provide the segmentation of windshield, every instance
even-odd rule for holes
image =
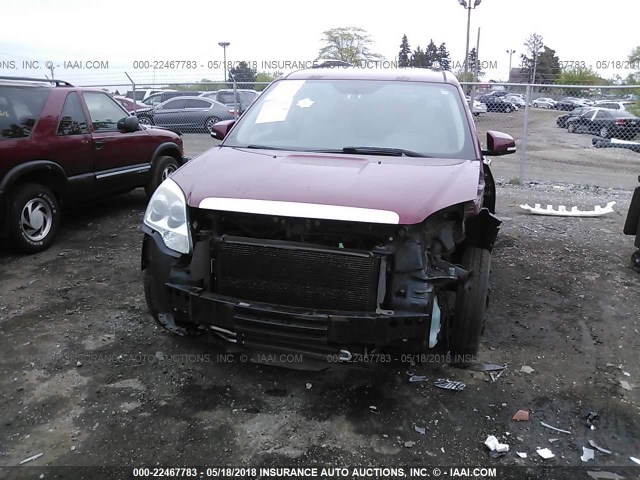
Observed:
[[[354,80],[283,80],[277,82],[256,99],[254,106],[244,114],[222,146],[263,148],[302,151],[342,152],[347,147],[365,147],[381,149],[395,149],[420,153],[420,156],[469,159],[475,159],[475,154],[463,103],[458,90],[454,85],[422,82]]]

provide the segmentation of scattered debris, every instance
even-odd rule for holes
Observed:
[[[621,387],[626,390],[629,391],[633,390],[634,386],[627,381],[625,380],[621,380],[620,383]]]
[[[629,457],[631,461],[632,460],[635,463],[639,465],[640,465],[640,459],[633,457]]]
[[[440,449],[442,453],[446,453],[444,447],[440,447],[442,448]]]
[[[424,382],[428,381],[428,377],[423,375],[413,375],[409,378],[409,382],[415,383],[413,382]]]
[[[37,459],[44,455],[42,454],[44,453],[39,453],[37,454],[32,456],[25,459],[20,462],[21,465],[32,461]]]
[[[405,442],[404,443],[404,447],[407,448],[413,448],[411,447],[415,446],[416,442],[412,441],[407,441]]]
[[[520,422],[521,421],[529,421],[530,416],[530,412],[527,410],[519,410],[512,416],[512,420]]]
[[[587,414],[585,418],[586,418],[586,425],[592,429],[592,430],[595,429],[595,422],[599,417],[599,413],[595,412],[592,411]]]
[[[509,451],[509,445],[500,443],[496,437],[492,435],[487,437],[484,443],[492,452],[499,452],[497,453],[505,452],[505,453]]]
[[[523,459],[527,458],[527,453],[523,452],[516,452],[516,453],[519,457]]]
[[[490,457],[495,459],[506,455],[507,452],[502,452],[493,451],[489,452],[489,454]]]
[[[527,204],[519,206],[523,209],[529,211],[532,213],[540,215],[561,216],[586,217],[596,217],[613,212],[613,206],[617,203],[614,201],[608,203],[604,208],[599,205],[595,206],[594,210],[590,211],[585,211],[579,210],[577,206],[572,207],[572,208],[569,212],[564,205],[559,205],[558,210],[554,210],[552,205],[547,205],[547,209],[543,209],[540,204],[537,204],[533,207]]]
[[[482,372],[501,371],[507,368],[506,364],[504,365],[488,363],[475,363],[468,366],[467,369]]]
[[[581,461],[586,462],[595,458],[595,451],[592,449],[587,447],[583,447],[583,453],[581,457]]]
[[[377,406],[371,405],[370,404],[369,409],[371,413],[380,414],[380,412]]]
[[[622,480],[626,478],[615,473],[603,471],[587,471],[588,476],[596,480]]]
[[[306,383],[306,387],[309,391],[312,387],[312,384],[310,383]]]
[[[495,371],[488,371],[489,375],[491,379],[491,382],[494,382],[504,373],[505,369],[501,369],[503,370]]]
[[[449,390],[460,391],[464,390],[466,384],[460,381],[454,381],[447,379],[439,379],[433,384],[438,388]]]
[[[640,153],[640,143],[636,142],[616,139],[611,139],[611,140],[599,138],[592,138],[592,146],[596,148],[621,148],[630,150],[635,152]]]
[[[525,365],[521,367],[520,371],[527,374],[530,374],[534,372],[534,370],[532,367]]]
[[[545,423],[546,422],[541,422],[541,425],[545,427],[553,430],[558,432],[570,434],[572,433],[570,431],[561,429],[550,425]]]
[[[612,451],[605,449],[597,445],[595,441],[593,440],[589,440],[589,444],[594,448],[600,452],[606,454],[611,454],[612,452]]]
[[[78,367],[82,367],[82,362],[78,361],[76,365]]]
[[[557,438],[550,438],[548,439],[549,443],[554,443],[560,440]]]
[[[414,430],[418,433],[422,435],[425,435],[426,433],[426,428],[424,427],[420,427],[416,425],[414,425]]]
[[[537,450],[537,454],[544,459],[549,459],[555,457],[555,456],[550,449],[546,448],[542,449],[539,449]]]

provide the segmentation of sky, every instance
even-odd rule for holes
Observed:
[[[41,77],[50,73],[45,64],[52,61],[55,77],[80,85],[127,84],[126,71],[137,83],[171,81],[223,80],[223,50],[217,42],[228,41],[227,62],[254,61],[259,70],[274,70],[272,66],[286,66],[285,61],[309,62],[315,59],[322,44],[322,32],[331,28],[355,26],[365,29],[373,41],[371,50],[395,62],[402,37],[406,33],[412,50],[419,45],[423,50],[432,38],[437,45],[445,41],[454,61],[463,62],[467,27],[467,11],[455,0],[405,0],[391,3],[356,0],[324,0],[317,2],[285,0],[245,0],[229,3],[196,0],[139,2],[112,0],[105,2],[86,0],[23,0],[19,2],[3,2],[0,32],[0,75],[25,75]],[[640,0],[609,0],[604,8],[601,2],[578,0],[483,0],[471,13],[471,48],[475,45],[480,27],[480,59],[496,66],[486,69],[484,80],[507,80],[509,57],[507,49],[517,50],[512,59],[514,68],[519,64],[526,38],[534,32],[542,35],[544,44],[555,50],[562,62],[580,62],[597,70],[607,79],[618,73],[624,78],[633,71],[625,62],[633,47],[640,45]],[[182,61],[182,69],[145,68],[147,60],[151,68],[156,61]],[[608,62],[619,62],[618,70]],[[31,68],[22,68],[27,61]]]

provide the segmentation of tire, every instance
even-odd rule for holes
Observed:
[[[569,125],[567,127],[568,132],[571,133],[576,133],[576,128],[574,123],[569,123]]]
[[[608,128],[606,127],[602,127],[599,132],[600,136],[604,138],[610,138],[610,133]]]
[[[533,103],[533,107],[538,108],[539,106],[539,104],[537,103]]]
[[[151,169],[151,175],[148,183],[145,189],[146,194],[149,199],[161,183],[180,167],[179,163],[175,158],[168,156],[160,156],[154,163]]]
[[[512,112],[512,108],[510,106],[506,106],[508,107],[505,107],[505,113],[509,114],[510,113]]]
[[[49,188],[39,184],[26,184],[16,187],[11,197],[8,221],[10,239],[15,248],[24,253],[36,253],[47,249],[53,242],[60,224],[60,209],[56,197]]]
[[[488,250],[469,246],[463,254],[462,265],[471,272],[466,282],[458,288],[456,296],[456,306],[449,333],[449,342],[450,352],[456,363],[465,363],[473,360],[469,357],[477,355],[481,336],[484,330],[489,299],[489,285],[491,262],[491,255]]]
[[[637,250],[632,254],[631,259],[631,268],[636,272],[640,273],[640,250]]]
[[[153,122],[151,118],[143,115],[138,117],[139,123],[143,125],[153,125]]]
[[[205,124],[205,130],[210,133],[214,124],[220,121],[221,120],[217,117],[210,117],[206,119]]]

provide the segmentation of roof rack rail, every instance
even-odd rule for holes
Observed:
[[[0,80],[6,80],[27,81],[42,82],[55,84],[57,86],[63,86],[72,87],[73,85],[68,82],[61,80],[52,79],[44,78],[22,77],[4,76],[0,76]]]

